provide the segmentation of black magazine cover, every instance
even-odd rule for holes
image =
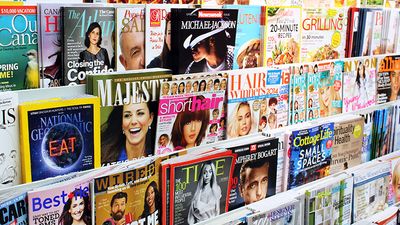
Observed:
[[[175,59],[172,66],[173,74],[193,73],[202,72],[215,72],[225,70],[231,70],[233,67],[233,58],[236,35],[237,20],[238,10],[234,9],[171,9],[171,49],[173,58]]]
[[[113,36],[115,32],[115,12],[114,8],[100,7],[63,7],[62,11],[63,43],[63,73],[65,85],[73,85],[85,83],[86,74],[94,74],[111,72],[115,69],[111,67],[111,63],[114,58],[114,49]]]
[[[230,151],[224,152],[201,158],[194,159],[190,161],[175,164],[171,165],[170,202],[170,224],[183,225],[194,224],[217,216],[228,211],[228,191],[230,188],[230,179],[232,172],[235,158]]]
[[[377,104],[380,104],[400,99],[400,92],[399,94],[400,86],[400,55],[394,55],[392,56],[387,56],[379,60],[378,71],[376,80],[377,84],[376,89],[377,87]]]
[[[270,139],[266,139],[252,144],[248,144],[234,147],[228,149],[237,155],[232,180],[232,184],[230,192],[229,205],[229,211],[261,200],[276,194],[277,167],[278,153],[278,138],[272,138]]]

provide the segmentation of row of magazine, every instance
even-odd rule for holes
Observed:
[[[398,186],[398,178],[400,161],[399,144],[400,102],[395,102],[344,116],[338,116],[304,124],[300,126],[294,125],[285,130],[253,135],[156,156],[148,157],[123,163],[81,172],[70,172],[65,175],[7,188],[0,189],[1,224],[70,224],[74,223],[97,224],[194,224],[214,218],[218,221],[207,221],[208,224],[252,224],[278,224],[284,220],[288,224],[349,224],[357,222],[385,209],[399,201]],[[68,139],[69,132],[60,130],[49,135],[63,134],[66,143],[49,144],[50,150],[53,154],[64,154],[64,158],[53,158],[53,164],[73,161],[79,146],[74,134]],[[52,119],[70,117],[79,120],[79,116],[72,113],[48,117]],[[368,162],[365,154],[382,158]],[[74,126],[66,122],[58,124],[63,127]],[[56,144],[65,145],[65,149],[57,148]],[[41,114],[39,107],[33,106],[39,109],[31,112]],[[379,153],[371,150],[377,146]],[[46,163],[36,157],[35,161]],[[61,112],[58,108],[50,110]],[[220,215],[227,212],[232,214]],[[82,152],[80,158],[85,156]]]
[[[89,4],[40,4],[36,6],[4,6],[0,12],[2,20],[0,27],[2,31],[0,50],[1,78],[0,91],[82,84],[88,74],[158,67],[170,69],[175,74],[218,71],[297,63],[306,63],[330,59],[395,53],[400,51],[400,32],[397,26],[400,16],[399,9],[367,8],[346,8],[284,7],[273,7],[250,5],[225,5],[217,7],[179,4],[115,5]]]
[[[22,165],[11,168],[16,174],[4,177],[4,185],[11,185],[19,183],[35,181],[75,171],[80,171],[154,155],[159,155],[222,141],[226,139],[232,140],[262,132],[287,131],[286,125],[297,124],[303,127],[320,118],[363,109],[382,103],[397,101],[399,88],[396,63],[399,56],[391,56],[355,58],[342,61],[321,62],[312,66],[294,64],[279,68],[255,68],[225,71],[217,73],[201,73],[185,75],[171,75],[171,70],[161,69],[151,69],[88,75],[85,86],[87,96],[78,96],[71,93],[70,98],[52,97],[59,96],[57,88],[43,100],[23,102],[18,100],[18,92],[3,92],[0,96],[0,108],[3,115],[3,131],[0,136],[10,146],[3,152]],[[380,140],[367,145],[364,156],[365,161],[385,154],[398,145],[394,137],[397,121],[397,111],[393,109],[387,109],[367,115],[370,126],[375,126],[372,140]],[[321,132],[310,129],[305,136]],[[307,72],[307,67],[321,69]],[[359,126],[358,130],[362,133],[363,129]],[[389,145],[381,143],[394,143]]]

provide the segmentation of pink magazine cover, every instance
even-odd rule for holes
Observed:
[[[226,78],[216,77],[211,78],[171,81],[163,83],[161,87],[155,149],[155,154],[162,154],[174,151],[211,143],[225,139],[225,135],[226,119],[224,107],[226,84]]]

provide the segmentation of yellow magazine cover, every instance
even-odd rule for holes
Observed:
[[[84,96],[74,99],[67,99],[55,98],[23,103],[19,105],[20,121],[20,134],[22,165],[22,176],[23,182],[30,182],[78,171],[89,170],[100,166],[100,122],[99,109],[100,105],[99,98],[90,96]]]

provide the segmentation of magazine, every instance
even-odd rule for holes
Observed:
[[[320,113],[320,105],[319,96],[321,85],[320,77],[320,73],[318,71],[318,65],[316,64],[310,64],[309,66],[308,64],[307,83],[307,99],[306,106],[307,108],[306,113],[307,121],[311,121],[319,118],[320,116],[319,111]],[[307,70],[303,69],[305,71],[307,71]]]
[[[332,9],[334,8],[303,8],[301,25],[301,47],[300,54],[301,62],[312,62],[333,59],[337,59],[344,58],[345,52],[345,45],[347,26],[346,19],[347,21],[347,12],[342,8]]]
[[[111,72],[115,69],[111,65],[111,61],[114,57],[114,46],[112,39],[114,32],[114,22],[115,24],[114,8],[100,7],[62,7],[63,38],[62,47],[63,45],[63,77],[65,85],[73,85],[85,83],[86,75],[90,74],[94,74]]]
[[[171,42],[172,56],[174,59],[172,68],[173,74],[204,72],[213,72],[225,70],[229,70],[233,68],[234,52],[234,48],[236,39],[237,21],[238,10],[232,9],[173,9],[171,11]],[[212,56],[205,58],[205,48],[209,48],[209,52],[214,52]],[[218,60],[208,61],[209,57],[216,57]]]
[[[329,166],[330,168],[332,150],[334,137],[334,123],[327,123],[321,125],[313,126],[307,129],[295,130],[291,132],[290,154],[289,159],[288,183],[287,190],[291,189],[329,175]]]
[[[350,112],[369,107],[370,106],[375,105],[376,95],[376,78],[377,58],[361,58],[359,59],[348,59],[344,61],[343,82],[343,112]]]
[[[312,108],[312,101],[306,101],[307,93],[307,72],[303,72],[308,70],[308,66],[298,65],[300,66],[292,66],[293,75],[291,79],[293,94],[292,92],[291,107],[291,118],[292,124],[303,123],[306,119],[306,107]],[[313,111],[311,110],[307,112],[307,117],[311,120],[314,118]]]
[[[160,92],[163,83],[171,79],[170,71],[163,69],[153,69],[149,70],[137,70],[126,72],[115,72],[111,74],[105,74],[89,75],[87,82],[87,93],[100,97],[101,151],[101,164],[105,165],[119,163],[125,161],[149,156],[154,154],[155,140],[157,127],[158,111],[158,104]]]
[[[338,114],[342,112],[342,79],[343,61],[337,61],[335,62],[329,62],[319,63],[317,71],[319,72],[320,76],[319,102],[320,110],[319,117],[325,117]]]
[[[145,68],[145,6],[143,5],[136,5],[128,7],[116,7],[116,18],[115,33],[112,38],[115,39],[115,46],[116,58],[114,55],[110,60],[110,67],[114,68],[118,71],[141,69]],[[134,53],[131,49],[135,49]]]
[[[264,39],[268,41],[264,41],[264,51],[265,53],[264,66],[270,66],[274,65],[298,63],[300,62],[300,37],[301,7],[265,7],[266,15]]]
[[[394,56],[386,56],[383,58],[379,59],[378,65],[378,69],[376,81],[377,100],[377,104],[380,104],[400,99],[399,94],[400,96],[399,88],[400,70],[399,66],[400,58],[399,54]]]
[[[221,83],[226,83],[226,79],[215,78],[172,81],[164,83],[160,95],[156,140],[158,140],[155,146],[156,151],[155,154],[162,154],[168,152],[179,150],[216,142],[216,141],[225,139],[226,121],[225,114],[223,106],[225,101],[225,90],[221,88]]]
[[[228,151],[219,154],[215,154],[175,164],[171,164],[170,207],[170,224],[179,225],[193,224],[213,217],[228,211],[228,207],[229,191],[231,186],[231,182],[230,178],[233,171],[233,164],[235,157]]]
[[[37,23],[37,6],[2,6],[0,13],[0,28],[1,32],[0,57],[0,74],[1,76],[0,91],[6,91],[26,89],[39,88],[38,46],[38,41],[37,32],[38,28]]]

